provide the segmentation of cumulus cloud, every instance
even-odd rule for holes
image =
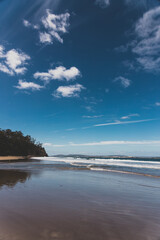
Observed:
[[[125,88],[129,87],[132,81],[124,77],[120,76],[118,78],[117,76],[114,80],[114,82],[120,81],[121,85]]]
[[[45,32],[40,32],[39,36],[40,38],[40,42],[42,43],[46,43],[51,44],[52,43],[52,39],[51,35]]]
[[[133,46],[132,51],[133,53],[137,55],[137,59],[136,57],[138,63],[144,70],[149,71],[160,71],[160,7],[157,7],[150,10],[143,14],[142,18],[139,19],[135,26],[135,33],[137,37],[137,41],[135,45]]]
[[[80,72],[76,67],[72,67],[68,69],[64,68],[66,67],[60,66],[53,69],[48,70],[48,72],[37,72],[34,74],[34,78],[36,79],[38,78],[44,81],[57,80],[66,80],[68,81],[76,79],[79,75],[80,77]]]
[[[110,4],[110,0],[96,0],[95,3],[95,4],[100,6],[101,8],[105,8],[109,6]]]
[[[80,84],[74,84],[76,85],[62,86],[58,87],[56,91],[53,94],[53,96],[58,98],[65,97],[78,97],[80,92],[81,92],[82,88],[83,89],[85,88]]]
[[[34,90],[32,91],[36,90],[39,90],[43,88],[44,88],[44,87],[40,85],[33,82],[28,82],[21,80],[20,81],[19,79],[18,84],[16,87],[17,89],[24,90]]]
[[[59,35],[66,33],[69,26],[69,19],[70,15],[71,14],[67,13],[56,15],[50,12],[50,10],[47,10],[47,12],[46,16],[42,18],[42,23],[45,28],[48,32],[52,38],[53,39],[55,39],[60,42],[63,43],[63,40],[61,36]]]
[[[12,49],[6,52],[4,47],[0,45],[0,71],[4,72],[10,75],[20,74],[24,74],[27,69],[25,66],[26,65],[28,60],[30,60],[30,56],[29,56],[23,52],[15,49]]]
[[[42,17],[41,22],[40,20],[40,25],[36,25],[32,24],[28,21],[27,20],[23,20],[23,23],[25,27],[31,27],[38,30],[39,32],[39,39],[41,43],[50,44],[52,44],[54,40],[59,41],[57,42],[63,43],[63,40],[62,35],[68,32],[70,14],[68,12],[66,13],[57,15],[52,13],[51,12],[48,8],[46,11],[46,15]]]

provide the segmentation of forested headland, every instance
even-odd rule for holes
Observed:
[[[41,143],[37,142],[36,141],[35,139],[28,135],[24,136],[22,132],[20,131],[11,131],[10,129],[4,130],[0,129],[0,156],[47,156],[47,154]]]

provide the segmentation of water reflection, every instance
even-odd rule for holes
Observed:
[[[31,175],[30,173],[24,171],[10,170],[0,170],[0,188],[3,188],[1,187],[6,186],[12,188],[18,183],[23,183],[29,179]]]

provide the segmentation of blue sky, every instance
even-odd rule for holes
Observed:
[[[160,48],[160,2],[156,0],[83,0],[79,1],[69,0],[33,0],[0,0],[0,92],[1,96],[0,107],[0,125],[2,129],[10,128],[14,130],[20,130],[31,135],[44,144],[48,154],[64,153],[99,154],[117,154],[159,156],[160,152]]]

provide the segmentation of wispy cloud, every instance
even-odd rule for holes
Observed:
[[[34,78],[36,79],[38,78],[44,81],[57,80],[66,80],[68,81],[76,79],[79,75],[80,77],[80,72],[77,67],[72,67],[68,69],[67,70],[64,66],[60,66],[53,69],[48,70],[48,72],[37,72],[34,74]]]
[[[52,44],[54,41],[55,40],[61,43],[63,43],[63,40],[62,35],[68,32],[70,14],[68,13],[61,14],[57,15],[53,13],[48,9],[46,11],[46,15],[42,17],[42,18],[39,25],[35,25],[31,24],[28,20],[23,20],[23,23],[25,27],[31,27],[38,30],[39,34],[39,39],[41,43],[50,44]]]
[[[68,129],[65,130],[70,132],[71,131],[77,130],[74,128],[70,128]]]
[[[50,143],[44,143],[43,146],[50,147],[65,147],[70,146],[74,147],[75,145],[75,147],[82,146],[96,146],[113,145],[160,145],[160,140],[156,141],[152,140],[144,140],[142,141],[102,141],[96,142],[80,143],[76,143],[70,142],[72,143],[62,145],[58,145]]]
[[[137,37],[137,39],[136,43],[132,49],[132,52],[136,54],[137,56],[137,61],[140,66],[145,70],[150,71],[160,71],[160,40],[159,42],[160,34],[160,7],[157,7],[150,10],[143,14],[143,17],[139,19],[135,26],[135,33]]]
[[[28,20],[24,19],[23,20],[23,24],[24,26],[30,28],[28,27],[35,29],[39,29],[39,25],[35,25],[30,23]]]
[[[135,7],[140,8],[140,7],[145,9],[153,7],[158,5],[158,1],[148,0],[123,0],[124,4],[129,7],[133,7],[131,8]],[[95,4],[100,6],[102,8],[107,8],[110,4],[111,1],[112,3],[112,0],[95,0]]]
[[[50,143],[46,142],[48,143],[44,143],[43,146],[48,147],[48,146],[52,146],[54,144]]]
[[[114,80],[114,82],[115,82],[119,81],[124,88],[126,88],[130,86],[132,81],[124,77],[120,76],[118,78],[117,76]]]
[[[160,106],[160,102],[156,102],[155,104],[156,106]]]
[[[56,91],[53,94],[54,97],[58,98],[65,97],[69,98],[70,97],[78,97],[82,89],[86,89],[80,84],[74,84],[76,85],[62,86],[58,87]]]
[[[110,4],[110,0],[95,0],[95,4],[100,6],[101,8],[105,8],[109,6]]]
[[[43,89],[41,88],[45,88],[44,87],[40,85],[33,82],[28,82],[21,80],[19,80],[18,83],[18,85],[14,87],[18,88],[16,89],[25,90],[34,90],[32,91]]]
[[[148,0],[139,1],[125,0],[126,5],[127,4],[134,4],[137,6],[143,5],[145,6],[157,6],[153,8],[146,11],[143,15],[134,25],[134,31],[135,39],[129,42],[128,44],[122,45],[114,49],[118,52],[124,52],[131,51],[134,55],[134,61],[132,62],[128,61],[128,60],[123,62],[129,69],[133,70],[138,69],[142,69],[149,72],[160,72],[160,40],[159,42],[160,34],[160,23],[159,25],[160,17],[160,6],[158,6],[158,1],[146,1]]]
[[[85,105],[85,109],[89,112],[94,112],[94,107],[90,105],[86,106]]]
[[[106,123],[104,123],[93,125],[95,127],[107,126],[114,125],[119,125],[128,124],[132,124],[146,122],[153,121],[157,119],[143,119],[143,120],[129,121],[118,121]]]
[[[31,25],[31,23],[27,20],[24,19],[23,21],[23,25],[26,27],[30,27]]]
[[[106,93],[109,93],[109,89],[107,87],[105,90]]]
[[[143,145],[158,144],[159,146],[160,142],[160,141],[101,141],[99,142],[80,143],[77,143],[79,144],[73,143],[72,143],[68,145],[75,146],[93,146],[108,145]]]
[[[10,51],[5,51],[5,49],[1,44],[0,46],[0,71],[1,71],[8,74],[12,76],[16,74],[24,74],[27,69],[25,66],[26,65],[28,60],[30,60],[30,56],[29,56],[23,52],[19,50],[14,49],[8,50]]]
[[[56,144],[48,143],[44,143],[43,146],[46,147],[53,147],[58,148],[65,147],[65,145]]]
[[[136,7],[140,8],[138,7],[143,7],[144,9],[151,8],[157,5],[158,5],[158,1],[146,0],[133,0],[135,1],[131,0],[124,0],[124,3],[129,6],[132,7]]]
[[[125,120],[123,119],[129,119],[133,117],[139,117],[139,114],[135,113],[137,114],[130,114],[126,116],[121,117],[121,119]]]
[[[91,119],[97,118],[100,118],[104,116],[105,115],[89,115],[85,116],[85,115],[81,117]]]

